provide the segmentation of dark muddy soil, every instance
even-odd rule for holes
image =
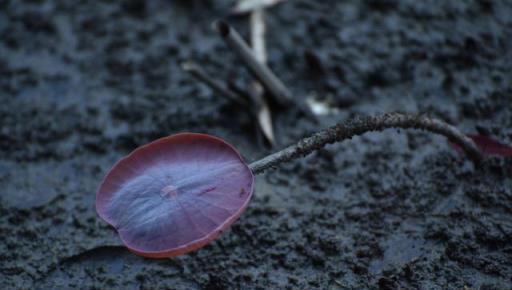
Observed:
[[[183,131],[205,132],[227,139],[250,161],[270,152],[257,143],[251,119],[235,105],[182,73],[179,62],[195,58],[216,76],[246,87],[251,79],[235,57],[209,28],[212,20],[225,17],[247,37],[247,18],[228,16],[232,1],[125,1],[119,4],[103,1],[1,1],[0,6],[0,283],[2,289],[441,289],[512,289],[512,161],[496,157],[479,169],[449,147],[445,139],[421,132],[390,130],[353,139],[257,177],[256,191],[250,206],[231,230],[200,251],[173,259],[151,260],[133,255],[122,246],[115,232],[97,217],[94,205],[95,191],[104,174],[116,160],[133,149],[156,138]],[[446,120],[467,132],[479,130],[512,144],[512,3],[508,1],[386,1],[287,1],[268,12],[269,64],[298,97],[312,96],[330,102],[339,113],[322,117],[317,125],[288,111],[281,111],[276,121],[282,147],[314,131],[354,115],[396,111],[423,113]]]

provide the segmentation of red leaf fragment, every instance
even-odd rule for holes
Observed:
[[[479,134],[467,134],[468,137],[472,139],[480,150],[482,154],[487,155],[492,155],[499,156],[508,157],[512,156],[512,146],[507,145],[500,142],[488,136]],[[462,149],[457,145],[452,143],[452,145],[456,150],[460,151]]]

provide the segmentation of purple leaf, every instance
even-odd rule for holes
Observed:
[[[116,229],[125,245],[133,252],[146,257],[159,258],[177,256],[200,248],[216,238],[240,216],[248,204],[252,195],[254,178],[252,172],[236,150],[232,146],[220,139],[209,135],[190,133],[183,133],[166,137],[140,147],[114,165],[103,181],[97,193],[96,208],[99,215]]]

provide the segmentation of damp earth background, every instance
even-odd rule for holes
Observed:
[[[512,161],[493,157],[485,167],[478,169],[449,147],[445,139],[422,132],[388,130],[383,133],[373,133],[321,150],[313,155],[257,177],[253,199],[239,221],[220,238],[197,252],[171,259],[153,260],[137,257],[122,246],[114,230],[98,217],[93,206],[98,184],[116,160],[141,145],[170,134],[186,131],[209,133],[229,141],[250,162],[271,152],[256,143],[252,120],[236,106],[182,72],[179,63],[194,58],[217,77],[247,88],[252,78],[210,28],[211,21],[224,16],[247,38],[248,19],[227,15],[233,1],[126,1],[114,4],[109,1],[2,1],[0,12],[0,278],[1,289],[398,289],[510,289],[512,278]],[[287,110],[276,115],[276,130],[282,146],[350,116],[395,111],[425,113],[452,123],[466,132],[483,131],[506,143],[512,144],[512,3],[508,1],[296,1],[287,1],[270,9],[267,16],[269,65],[299,99],[312,96],[329,102],[339,113],[321,117],[317,125]]]

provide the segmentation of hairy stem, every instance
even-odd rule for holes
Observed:
[[[466,136],[454,127],[442,121],[423,116],[403,114],[399,113],[389,113],[375,116],[356,118],[343,123],[340,123],[325,130],[321,131],[301,140],[296,144],[274,153],[254,162],[249,165],[254,174],[258,174],[263,172],[267,169],[274,167],[284,162],[290,161],[308,155],[313,152],[322,148],[326,145],[345,140],[372,131],[380,131],[390,128],[415,129],[423,130],[442,135],[446,137],[452,142],[460,146],[469,158],[476,164],[480,163],[482,156],[479,150],[471,139]]]

